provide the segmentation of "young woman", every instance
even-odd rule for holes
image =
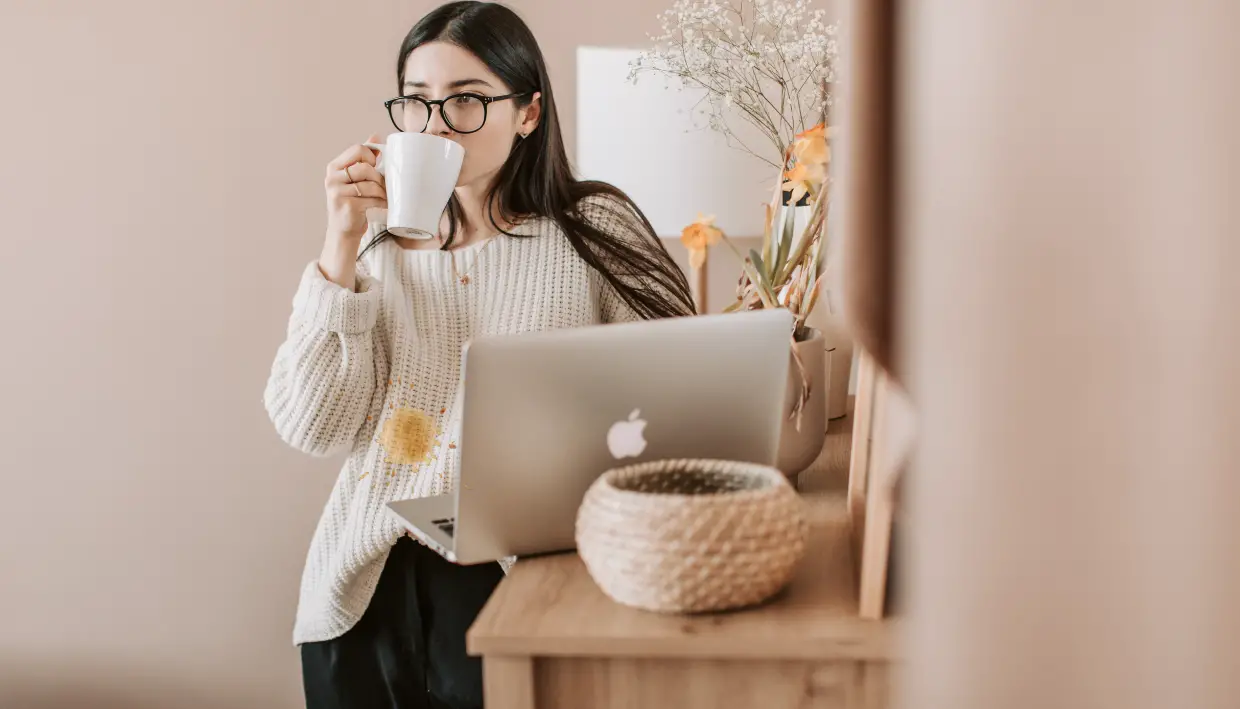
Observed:
[[[458,567],[406,536],[384,509],[390,500],[447,493],[455,483],[461,347],[471,337],[692,314],[688,284],[638,209],[613,186],[574,180],[565,154],[553,94],[540,50],[526,25],[506,7],[484,2],[453,2],[430,13],[415,25],[402,44],[397,65],[398,97],[387,103],[397,129],[434,134],[460,143],[467,149],[463,167],[436,239],[409,242],[381,232],[368,240],[367,209],[385,206],[383,177],[375,170],[376,153],[360,143],[346,150],[326,167],[327,235],[320,257],[306,268],[296,296],[285,343],[279,348],[265,394],[266,407],[278,432],[287,443],[312,455],[350,451],[310,544],[293,637],[301,649],[306,700],[310,709],[388,707],[481,707],[481,663],[465,654],[465,632],[503,575],[501,563]]]

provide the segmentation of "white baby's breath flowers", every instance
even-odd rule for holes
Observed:
[[[838,57],[837,25],[825,22],[825,10],[811,9],[808,0],[678,0],[660,16],[661,33],[650,37],[655,46],[631,62],[629,79],[635,83],[642,73],[659,73],[705,90],[705,100],[698,106],[710,128],[724,134],[728,142],[781,169],[784,152],[796,134],[820,122],[831,101],[830,85],[835,81],[835,64]],[[746,144],[732,127],[736,118],[748,122],[770,143],[766,146]]]

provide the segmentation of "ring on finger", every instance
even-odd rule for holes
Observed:
[[[363,197],[363,194],[361,190],[360,191],[360,186],[356,183],[351,183],[354,187],[356,192],[356,196],[360,198],[361,197]]]
[[[344,172],[346,173],[347,179],[347,184],[355,184],[355,180],[353,179],[349,170],[350,165],[346,165],[344,168]]]

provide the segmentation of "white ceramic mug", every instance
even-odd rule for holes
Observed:
[[[441,216],[457,183],[465,152],[460,144],[438,136],[422,133],[397,132],[389,135],[385,144],[369,143],[364,145],[380,152],[376,170],[385,177],[388,206],[383,220],[388,231],[401,238],[429,239],[438,233]]]

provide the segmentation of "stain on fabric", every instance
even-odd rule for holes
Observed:
[[[400,408],[393,411],[383,425],[380,440],[387,456],[387,462],[398,464],[421,464],[430,460],[434,451],[437,432],[435,423],[432,417],[424,412],[411,408]]]

